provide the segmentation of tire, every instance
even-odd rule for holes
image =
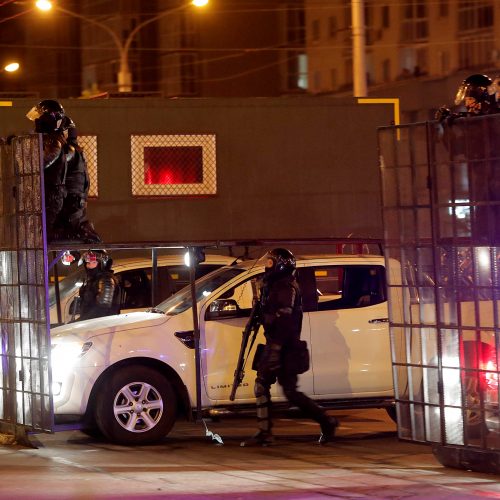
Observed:
[[[467,435],[469,439],[479,439],[486,431],[486,425],[484,416],[478,408],[480,406],[481,398],[481,389],[477,377],[464,375],[464,379],[465,405],[466,429]]]
[[[478,366],[478,360],[484,359],[491,348],[488,344],[482,342],[464,341],[460,350],[460,363],[461,371],[460,375],[463,392],[463,396],[462,405],[464,409],[464,416],[465,440],[476,440],[482,437],[487,430],[484,415],[481,411],[481,394],[484,390],[475,372],[470,370],[477,370],[483,368],[480,362]],[[437,374],[429,381],[429,385],[437,391],[438,383]],[[432,358],[431,365],[437,365],[437,360]],[[423,385],[421,389],[423,395]]]
[[[467,435],[469,439],[477,439],[484,435],[487,430],[484,413],[481,412],[481,399],[485,397],[485,386],[474,372],[472,374],[465,369],[461,374],[463,387],[464,387],[466,426]],[[461,356],[461,367],[476,370],[485,368],[482,361],[492,358],[492,348],[486,343],[482,342],[464,341]]]
[[[151,368],[143,366],[128,366],[114,372],[105,380],[96,402],[96,421],[99,428],[107,439],[114,443],[126,445],[142,445],[156,442],[166,436],[173,426],[177,411],[177,402],[175,392],[170,382],[161,374]]]

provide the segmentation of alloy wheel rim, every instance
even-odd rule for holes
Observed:
[[[159,422],[163,414],[163,400],[158,390],[153,386],[144,382],[131,382],[124,386],[118,391],[113,404],[113,410],[115,418],[121,427],[130,432],[135,433],[143,433],[152,430]]]

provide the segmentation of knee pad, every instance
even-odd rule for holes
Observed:
[[[263,384],[261,379],[257,378],[255,382],[254,391],[255,397],[258,399],[268,395],[269,391],[264,384]]]

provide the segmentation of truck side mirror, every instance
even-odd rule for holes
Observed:
[[[240,316],[240,309],[237,303],[234,299],[218,299],[213,301],[210,305],[208,310],[206,314],[206,319],[209,320],[228,318],[236,318]]]

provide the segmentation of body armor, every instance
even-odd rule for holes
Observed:
[[[120,313],[120,288],[118,279],[112,271],[107,270],[103,271],[98,269],[87,271],[88,275],[87,279],[80,289],[80,320],[83,320],[116,314]]]
[[[303,314],[300,288],[294,276],[295,266],[295,259],[292,253],[285,249],[275,249],[265,256],[267,262],[261,299],[262,319],[266,341],[261,358],[257,365],[257,376],[255,381],[254,392],[256,398],[258,431],[250,440],[243,442],[241,446],[267,445],[272,443],[272,419],[271,412],[272,406],[270,388],[277,381],[281,386],[286,397],[290,404],[299,408],[306,416],[315,420],[320,424],[322,431],[320,442],[327,442],[333,439],[337,422],[329,417],[322,408],[306,395],[297,390],[298,378],[300,359],[299,348]]]

